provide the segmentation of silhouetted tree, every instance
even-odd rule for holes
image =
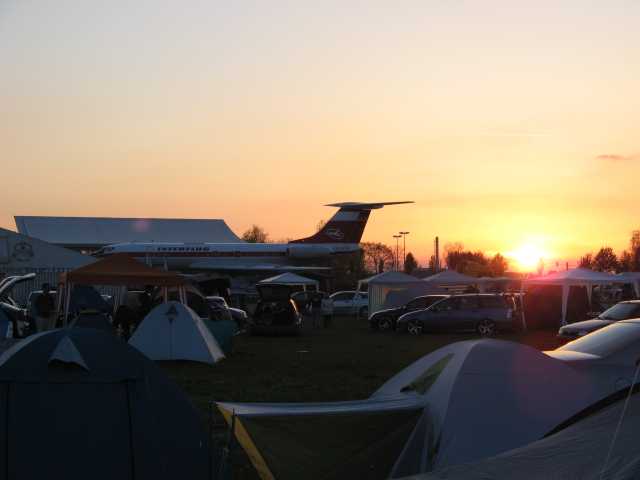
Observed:
[[[631,235],[630,244],[630,251],[631,261],[629,267],[629,271],[640,271],[640,230],[634,230]]]
[[[489,259],[482,251],[476,251],[464,250],[462,243],[456,242],[445,245],[445,261],[449,269],[455,270],[461,273],[473,276],[502,276],[508,268],[508,262],[504,256],[498,253]],[[432,265],[432,261],[430,261],[430,268]]]
[[[618,262],[617,257],[611,247],[602,247],[595,256],[593,260],[593,266],[595,270],[605,272],[609,272],[616,271],[618,266]]]
[[[490,276],[497,277],[503,276],[506,271],[507,271],[508,267],[508,262],[506,258],[502,255],[500,253],[496,253],[493,258],[489,262],[489,270]]]
[[[390,247],[379,242],[362,242],[360,245],[363,252],[365,268],[374,273],[381,273],[392,266],[395,258],[394,252]]]
[[[625,250],[620,253],[618,260],[618,267],[617,271],[621,272],[634,271],[634,257],[629,251]]]
[[[487,259],[483,253],[479,251],[476,252],[459,250],[451,250],[446,253],[445,260],[449,269],[456,270],[461,273],[470,272],[478,273],[482,268],[479,267],[487,266]]]
[[[592,269],[593,267],[593,255],[590,253],[588,253],[584,255],[579,259],[578,266],[579,268]]]
[[[269,236],[264,229],[255,224],[243,233],[241,238],[245,241],[249,243],[264,243],[268,242]]]
[[[418,263],[415,258],[411,252],[408,252],[405,259],[404,266],[404,271],[405,273],[410,274],[419,266]]]

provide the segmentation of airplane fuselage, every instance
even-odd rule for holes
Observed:
[[[340,243],[333,244],[255,243],[170,243],[149,242],[151,243],[129,243],[115,244],[105,247],[99,253],[100,257],[120,253],[125,253],[146,263],[153,266],[162,266],[172,270],[208,270],[218,268],[224,269],[233,267],[241,269],[245,267],[249,269],[257,268],[261,265],[289,265],[301,262],[307,264],[319,261],[325,261],[333,255],[353,253],[359,250],[359,245]]]

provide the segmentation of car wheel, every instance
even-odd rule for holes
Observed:
[[[380,331],[387,331],[391,330],[393,326],[392,321],[389,317],[382,317],[378,322],[378,327]]]
[[[486,319],[479,322],[476,328],[477,331],[481,336],[486,337],[494,336],[496,332],[496,326],[494,321]]]
[[[368,316],[368,307],[361,307],[358,312],[358,316],[361,318],[367,318]]]
[[[423,326],[421,322],[417,321],[410,321],[407,326],[407,330],[410,335],[421,335],[423,330]]]

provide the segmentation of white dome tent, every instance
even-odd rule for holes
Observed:
[[[590,303],[591,299],[592,290],[595,285],[605,285],[615,283],[622,284],[630,281],[613,274],[593,271],[588,269],[577,268],[575,269],[562,271],[542,276],[535,277],[523,280],[522,285],[522,290],[526,290],[526,286],[537,285],[561,286],[562,290],[562,310],[561,325],[566,325],[568,300],[570,287],[574,286],[581,287],[586,287],[587,295]],[[523,314],[523,323],[525,323]]]
[[[224,354],[215,338],[199,316],[187,306],[179,302],[172,301],[156,306],[144,319],[129,340],[129,344],[152,360],[187,360],[204,363],[213,364],[224,358]]]
[[[518,343],[487,339],[454,343],[427,355],[395,375],[368,399],[348,402],[260,404],[218,403],[218,407],[263,479],[278,478],[284,480],[297,478],[320,479],[356,478],[386,479],[418,474],[449,466],[480,460],[540,439],[571,417],[610,393],[586,376],[533,348]]]
[[[499,455],[469,464],[454,466],[424,475],[411,478],[415,480],[466,480],[511,479],[527,480],[552,479],[610,480],[637,479],[640,475],[640,453],[637,447],[637,433],[640,428],[640,395],[634,394],[629,399],[628,405],[623,398],[608,405],[603,402],[601,411],[595,410],[589,415],[568,426],[558,432],[543,439]],[[617,435],[614,440],[615,429],[619,429]],[[611,398],[619,398],[617,394]]]

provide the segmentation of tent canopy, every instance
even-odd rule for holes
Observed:
[[[217,403],[228,424],[235,424],[236,436],[264,480],[298,478],[319,479],[348,478],[396,478],[481,459],[521,446],[542,438],[559,425],[603,396],[596,384],[564,363],[526,345],[496,340],[477,340],[451,344],[420,359],[390,379],[368,399],[349,402],[265,404]],[[365,474],[360,468],[369,465],[370,471]]]
[[[14,345],[0,357],[0,414],[5,421],[0,438],[2,445],[12,445],[0,459],[0,478],[19,478],[25,480],[48,478],[64,478],[70,480],[128,478],[155,480],[161,478],[208,478],[208,436],[198,412],[181,389],[170,381],[164,372],[151,361],[113,335],[93,328],[73,328],[54,330],[33,335]]]
[[[439,285],[464,285],[477,284],[478,280],[477,278],[462,274],[454,270],[444,270],[422,280],[424,282]]]
[[[290,272],[286,272],[276,276],[270,277],[259,282],[260,285],[279,285],[302,286],[314,286],[318,287],[319,283],[315,280],[299,275]]]
[[[396,271],[387,271],[374,276],[362,281],[362,283],[366,281],[369,285],[384,284],[403,284],[414,283],[420,281],[417,277],[414,277],[405,273]]]
[[[425,285],[422,281],[416,277],[397,271],[388,271],[358,282],[358,290],[361,290],[362,285],[366,281],[369,299],[369,314],[376,312],[387,305],[387,298],[390,292],[406,291],[414,287],[418,288]]]
[[[542,276],[538,276],[523,280],[524,285],[574,285],[578,286],[614,283],[625,283],[619,276],[603,272],[598,272],[582,268],[573,269],[557,272]]]
[[[157,305],[143,320],[130,339],[128,343],[152,360],[186,360],[214,365],[213,364],[225,358],[220,346],[210,330],[206,326],[204,322],[192,309],[185,305],[174,301]]]
[[[637,448],[637,433],[640,428],[640,396],[636,393],[630,399],[627,406],[622,399],[558,432],[543,439],[494,457],[469,464],[449,467],[412,479],[429,480],[443,479],[454,480],[475,480],[516,478],[524,480],[533,480],[549,478],[562,479],[578,478],[584,480],[619,479],[637,478],[640,455]],[[623,414],[625,420],[620,425],[614,442],[612,437]],[[607,456],[612,446],[611,456],[607,463]],[[623,413],[623,408],[628,409]]]
[[[592,287],[596,285],[603,285],[615,283],[626,283],[630,282],[616,275],[603,272],[598,272],[581,268],[571,269],[546,275],[524,279],[522,283],[522,288],[532,285],[550,285],[562,287],[562,316],[561,321],[562,325],[566,325],[567,312],[570,287],[574,286],[579,287],[586,287],[587,291],[587,295],[590,303],[591,297]]]
[[[62,274],[60,278],[62,283],[68,283],[90,285],[112,285],[117,286],[140,285],[169,286],[180,286],[185,284],[184,278],[174,273],[164,271],[150,267],[132,258],[126,254],[114,254],[96,262]]]

